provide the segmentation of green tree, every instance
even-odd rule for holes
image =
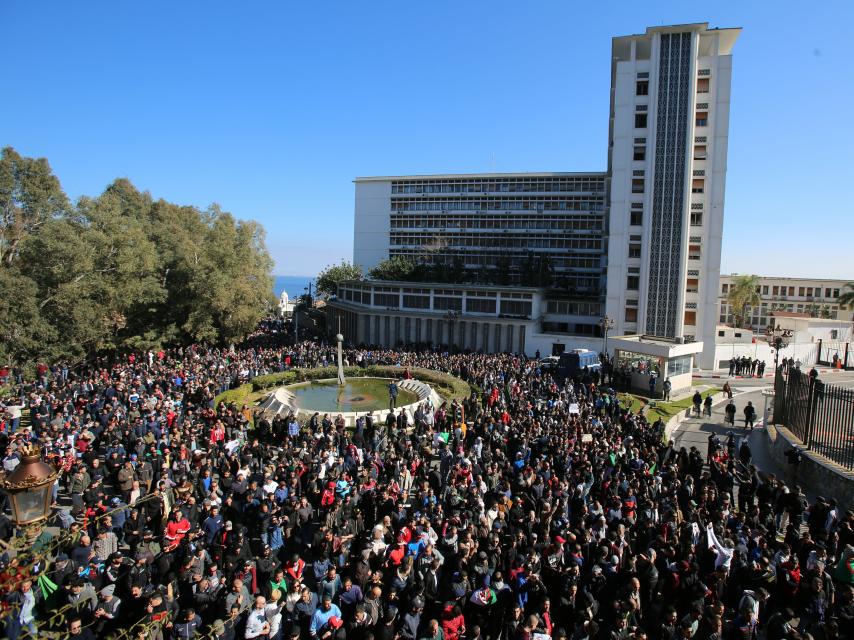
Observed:
[[[0,154],[0,264],[8,267],[12,265],[18,256],[21,244],[25,238],[36,232],[51,219],[66,214],[69,209],[68,199],[62,190],[58,179],[53,175],[46,159],[36,159],[21,157],[12,147],[5,147]]]
[[[328,297],[336,294],[338,285],[342,282],[349,280],[359,280],[363,279],[362,270],[361,268],[349,262],[343,260],[338,264],[329,266],[319,273],[316,280],[316,289],[318,296]]]
[[[396,281],[404,281],[411,280],[417,268],[416,263],[409,258],[402,256],[394,256],[379,263],[368,272],[368,276],[373,279],[379,280]]]
[[[838,303],[842,306],[847,307],[854,307],[854,282],[849,282],[844,285],[844,290],[841,294],[838,299]]]
[[[760,304],[760,296],[757,290],[758,289],[759,277],[755,275],[741,275],[735,277],[729,288],[727,296],[727,301],[732,308],[736,326],[740,328],[743,326],[751,308]]]

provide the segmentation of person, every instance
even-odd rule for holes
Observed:
[[[733,396],[733,393],[732,388],[728,381],[726,381],[723,386],[722,391],[726,398],[731,400]]]
[[[710,416],[712,415],[712,407],[713,399],[711,393],[705,397],[704,402],[704,411],[705,415]]]
[[[396,409],[397,400],[399,392],[397,383],[394,380],[388,384],[389,400],[389,411],[392,411]]]
[[[669,377],[665,379],[662,387],[663,393],[663,401],[670,401],[670,395],[672,388],[672,384]]]
[[[730,424],[734,426],[734,423],[736,411],[736,406],[731,398],[725,408],[725,422]]]
[[[751,401],[749,401],[743,410],[745,422],[745,428],[748,428],[752,431],[754,427],[754,423],[756,415],[755,409],[753,406]]]
[[[694,395],[693,393],[692,401],[694,408],[695,413],[698,418],[701,414],[701,408],[703,400],[702,396],[699,391],[700,390],[695,390]]]
[[[651,373],[649,380],[649,393],[651,398],[654,398],[656,394],[656,388],[657,380],[655,375]]]

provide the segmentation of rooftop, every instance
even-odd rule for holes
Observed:
[[[607,171],[592,171],[590,172],[526,172],[504,173],[474,173],[452,174],[435,174],[388,176],[356,177],[353,182],[417,180],[462,179],[481,179],[522,178],[583,177],[587,176],[606,177]]]

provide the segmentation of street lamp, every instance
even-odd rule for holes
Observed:
[[[604,336],[604,340],[603,349],[606,361],[610,362],[607,345],[608,333],[614,328],[615,324],[614,320],[607,315],[606,315],[599,320],[599,325],[602,329]]]
[[[779,367],[779,359],[780,351],[789,346],[789,340],[793,335],[793,331],[789,329],[784,329],[778,325],[776,327],[769,325],[765,332],[765,337],[770,347],[775,351],[775,377]]]
[[[22,458],[11,474],[2,481],[0,485],[9,495],[12,503],[13,519],[16,525],[27,533],[29,537],[35,538],[51,513],[52,487],[59,474],[59,470],[42,461],[40,447],[27,445],[21,449]]]
[[[454,329],[454,325],[456,321],[459,317],[459,313],[455,310],[448,310],[446,314],[445,313],[445,318],[449,324],[449,351],[453,350]]]

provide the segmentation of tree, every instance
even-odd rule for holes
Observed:
[[[844,291],[840,295],[838,299],[838,303],[842,306],[847,307],[854,307],[854,282],[849,282],[844,285]]]
[[[349,280],[363,280],[362,268],[349,262],[343,260],[338,264],[329,266],[319,273],[316,280],[316,288],[318,296],[328,297],[336,294],[339,283]]]
[[[12,147],[5,147],[0,154],[0,262],[5,266],[11,266],[18,256],[21,243],[26,237],[35,232],[51,219],[67,213],[69,204],[57,178],[53,175],[46,159],[36,159],[21,157]]]
[[[0,234],[0,359],[21,365],[34,361],[78,360],[96,353],[184,344],[196,340],[220,345],[237,342],[249,334],[272,305],[272,261],[264,245],[264,230],[255,222],[238,221],[214,205],[206,211],[153,199],[148,193],[140,192],[126,179],[115,180],[98,198],[84,197],[70,206],[46,161],[24,158],[7,148],[0,159],[0,207],[3,213]]]
[[[417,268],[416,263],[408,257],[400,256],[394,256],[382,261],[368,272],[368,276],[373,279],[391,281],[404,281],[411,280]]]
[[[759,277],[755,275],[742,275],[735,277],[733,282],[730,286],[727,296],[727,300],[732,308],[736,326],[740,328],[744,324],[749,312],[750,308],[760,304],[760,296],[757,290],[759,281]]]

